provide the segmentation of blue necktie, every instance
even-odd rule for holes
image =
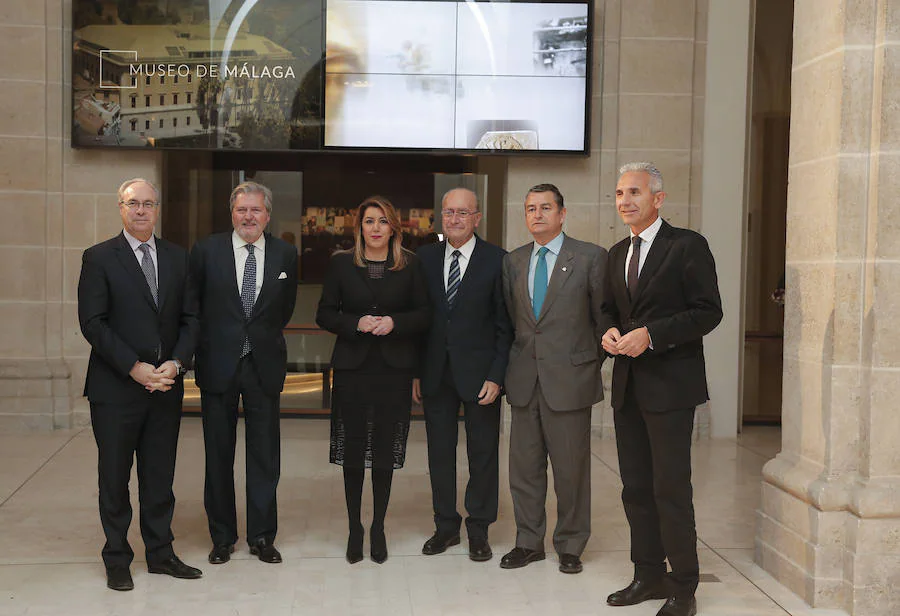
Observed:
[[[241,301],[246,320],[249,320],[252,315],[253,308],[256,298],[256,259],[254,253],[254,245],[247,243],[248,256],[245,264],[243,280],[241,290]],[[245,337],[242,347],[241,357],[246,356],[252,350],[249,337]]]
[[[548,247],[541,247],[537,254],[537,260],[534,273],[533,290],[533,311],[536,319],[539,317],[546,295],[548,283],[548,275],[546,257],[548,251]]]

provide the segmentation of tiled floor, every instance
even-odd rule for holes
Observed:
[[[593,535],[584,556],[585,572],[575,576],[559,574],[555,557],[513,572],[498,568],[499,557],[513,546],[514,526],[505,468],[506,442],[502,444],[500,520],[490,529],[495,558],[484,564],[468,560],[465,543],[433,558],[421,555],[421,546],[432,530],[430,492],[425,461],[424,424],[413,423],[406,468],[396,474],[387,524],[390,559],[381,566],[367,560],[352,566],[343,559],[346,525],[340,469],[327,464],[327,420],[283,420],[282,475],[279,492],[279,547],[286,561],[280,565],[262,564],[241,545],[229,564],[215,567],[205,563],[209,545],[202,502],[203,444],[199,420],[191,417],[183,422],[176,479],[175,549],[186,562],[204,569],[204,579],[189,582],[148,574],[139,556],[132,567],[136,589],[125,594],[107,590],[99,552],[103,540],[97,511],[96,450],[90,429],[44,435],[0,437],[3,459],[0,480],[0,615],[263,615],[500,615],[505,614],[654,616],[662,601],[625,608],[607,607],[604,597],[630,580],[627,527],[619,498],[620,489],[614,441],[594,439],[593,446]],[[755,509],[758,499],[761,466],[780,449],[779,429],[751,428],[735,441],[700,442],[694,446],[695,487],[701,564],[705,579],[698,592],[700,614],[708,616],[816,616],[839,613],[811,609],[752,563]],[[139,555],[142,545],[134,522],[130,541]],[[555,523],[553,496],[548,503],[548,527]],[[370,517],[371,496],[366,490],[363,514]],[[243,466],[240,440],[237,467]],[[461,454],[459,465],[464,472],[466,459]],[[461,430],[459,454],[465,450]]]

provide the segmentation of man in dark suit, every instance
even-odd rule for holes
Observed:
[[[509,473],[517,530],[516,547],[501,559],[502,568],[517,568],[545,558],[547,458],[552,462],[558,517],[553,539],[563,573],[582,572],[581,555],[590,536],[590,438],[592,405],[604,398],[600,371],[604,357],[599,342],[610,323],[601,311],[607,255],[602,247],[565,236],[561,230],[566,216],[563,197],[553,184],[541,184],[530,189],[525,198],[526,224],[535,240],[506,255],[503,266],[504,296],[515,330],[506,377],[507,398],[512,408]]]
[[[617,208],[623,221],[630,227],[630,237],[611,248],[607,275],[604,309],[613,324],[601,339],[605,351],[616,358],[613,371],[612,396],[620,472],[623,485],[622,500],[631,531],[631,557],[634,564],[634,580],[625,588],[608,596],[609,605],[632,605],[650,599],[668,599],[657,616],[693,616],[696,612],[695,593],[699,579],[696,532],[692,497],[690,453],[695,407],[708,399],[702,339],[723,319],[714,260],[705,238],[694,231],[672,227],[658,216],[665,197],[661,172],[651,163],[632,163],[622,167],[616,189]],[[666,583],[666,558],[673,572]]]
[[[482,217],[475,193],[466,188],[449,190],[442,199],[443,242],[424,246],[418,251],[426,278],[432,307],[432,322],[426,339],[420,371],[421,378],[413,381],[413,398],[424,405],[428,445],[428,457],[436,531],[423,547],[424,555],[438,554],[459,543],[462,518],[457,511],[456,468],[458,409],[463,405],[470,476],[465,494],[466,522],[470,558],[475,561],[487,561],[493,556],[488,540],[488,526],[496,520],[498,508],[500,398],[512,334],[502,292],[502,263],[505,251],[477,237],[474,232]]]
[[[133,459],[137,455],[141,534],[144,541],[148,571],[188,579],[201,577],[201,571],[186,565],[173,553],[171,524],[175,500],[172,488],[184,390],[182,376],[193,355],[197,328],[196,307],[188,280],[188,251],[153,235],[159,208],[159,191],[144,179],[133,179],[123,183],[118,192],[118,203],[124,229],[120,235],[85,250],[78,288],[78,311],[81,330],[91,349],[84,394],[89,398],[93,432],[98,446],[99,509],[106,540],[102,553],[109,588],[122,591],[134,589],[129,567],[134,555],[126,537],[132,514],[128,487]]]
[[[274,545],[277,528],[276,490],[280,474],[280,396],[286,377],[286,344],[282,331],[290,319],[297,300],[297,249],[264,231],[271,217],[272,197],[270,189],[255,182],[244,182],[235,188],[230,197],[233,231],[213,235],[196,244],[191,255],[191,273],[200,297],[200,336],[196,356],[196,380],[200,389],[206,457],[205,504],[213,547],[208,558],[211,565],[228,562],[238,537],[234,483],[234,464],[238,402],[242,401],[246,430],[246,470],[247,538],[251,553],[266,563],[281,563],[282,557]]]

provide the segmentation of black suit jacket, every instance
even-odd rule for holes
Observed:
[[[366,268],[354,265],[352,252],[339,252],[332,256],[324,282],[316,317],[317,325],[337,335],[331,362],[334,369],[356,369],[363,363],[375,338],[380,338],[386,363],[397,369],[412,372],[418,363],[419,339],[428,326],[430,319],[430,307],[419,260],[410,252],[408,266],[398,271],[387,270],[384,278],[379,281],[369,281]],[[356,331],[359,319],[366,314],[377,316],[391,316],[394,322],[394,329],[390,334],[380,337]],[[393,262],[389,258],[388,267]]]
[[[297,295],[297,252],[295,247],[266,233],[263,278],[263,284],[249,320],[245,318],[240,298],[232,239],[232,231],[212,235],[196,244],[191,252],[190,263],[192,277],[198,291],[200,310],[200,334],[196,357],[196,382],[201,389],[215,393],[225,393],[235,375],[245,336],[249,336],[252,347],[251,358],[257,368],[263,390],[270,396],[277,396],[282,391],[286,375],[286,345],[283,332],[293,313]]]
[[[613,370],[612,393],[612,406],[617,409],[622,407],[629,380],[642,410],[656,412],[694,407],[708,400],[708,395],[702,338],[716,327],[723,317],[714,260],[706,239],[692,230],[673,227],[664,221],[652,244],[641,272],[635,298],[631,301],[625,281],[625,261],[631,239],[627,237],[610,249],[603,308],[622,334],[647,326],[654,349],[648,349],[638,357],[616,356]]]
[[[171,390],[151,394],[128,375],[136,362],[141,361],[157,366],[169,359],[176,358],[189,367],[193,355],[198,327],[195,301],[189,281],[188,254],[186,250],[165,240],[156,238],[158,268],[159,308],[155,305],[144,274],[124,234],[115,237],[87,249],[84,253],[78,289],[78,312],[81,331],[91,346],[91,350],[84,392],[91,402],[112,403],[128,403],[149,395],[162,402],[179,403],[183,396],[183,380],[179,376]]]
[[[422,246],[418,251],[425,275],[432,308],[431,324],[425,340],[420,371],[423,395],[432,395],[438,390],[448,356],[453,380],[460,396],[465,401],[476,401],[484,382],[489,380],[503,386],[512,337],[512,327],[504,301],[502,283],[502,263],[506,251],[477,237],[476,243],[459,288],[453,310],[448,307],[444,277],[444,265],[446,242]]]

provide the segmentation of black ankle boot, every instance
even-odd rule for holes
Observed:
[[[373,561],[380,564],[386,561],[388,556],[385,533],[383,525],[373,525],[370,529],[370,554]]]
[[[347,561],[351,564],[357,563],[363,559],[363,550],[364,530],[362,524],[351,528],[347,542],[346,557]]]

